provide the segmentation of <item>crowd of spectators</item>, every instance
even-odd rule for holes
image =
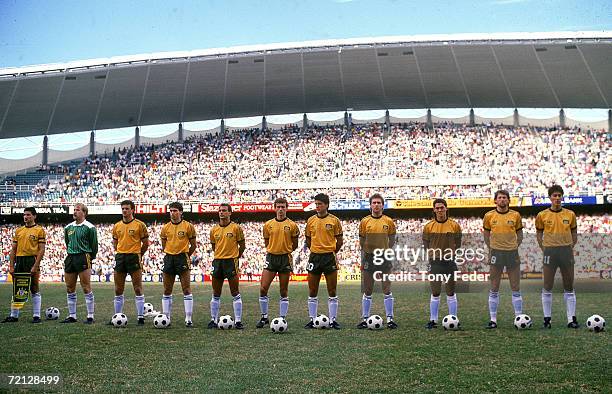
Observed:
[[[308,200],[318,192],[326,192],[336,199],[365,199],[374,192],[381,192],[389,198],[470,197],[490,196],[497,189],[504,188],[516,195],[545,195],[546,188],[555,182],[563,185],[567,194],[585,192],[591,195],[609,191],[612,177],[612,137],[604,131],[577,129],[550,129],[485,125],[471,127],[450,123],[439,123],[431,130],[421,123],[394,125],[388,130],[375,123],[347,128],[339,126],[313,126],[304,131],[299,126],[287,126],[278,130],[249,129],[192,137],[181,143],[174,142],[158,146],[144,146],[134,149],[123,149],[83,160],[56,182],[43,181],[33,189],[29,200],[52,202],[82,201],[92,204],[113,203],[128,198],[138,202],[201,201],[255,202],[272,201],[279,195],[292,200]],[[354,182],[352,187],[317,186],[317,182]],[[396,185],[399,180],[422,180],[419,186]],[[291,186],[290,182],[309,182],[305,187]],[[379,181],[376,188],[368,187],[367,181]],[[460,183],[467,177],[483,180]],[[63,165],[59,175],[67,170]]]
[[[612,253],[612,222],[608,215],[579,215],[578,220],[579,241],[575,250],[577,272],[595,272],[612,268],[610,257]],[[41,273],[45,276],[61,276],[66,253],[62,224],[43,225],[47,234],[46,252],[41,267]],[[243,272],[249,269],[256,274],[262,271],[265,261],[265,248],[261,233],[263,222],[249,221],[241,223],[246,239],[246,249],[240,265]],[[341,220],[344,232],[344,245],[338,255],[338,259],[342,272],[347,273],[359,272],[360,252],[358,232],[359,219]],[[209,230],[215,223],[211,221],[194,222],[198,235],[196,251],[192,257],[192,273],[198,275],[210,272],[213,256],[209,239]],[[525,237],[520,249],[522,272],[541,272],[542,255],[535,238],[534,217],[524,218]],[[99,243],[99,251],[92,267],[94,273],[103,276],[112,276],[114,264],[114,253],[112,247],[112,224],[97,224]],[[163,253],[159,236],[163,222],[148,223],[150,246],[143,259],[144,272],[153,275],[160,274],[163,266]],[[398,245],[405,245],[416,250],[420,247],[422,229],[428,219],[397,219]],[[485,248],[482,236],[482,218],[456,218],[462,228],[464,235],[463,248]],[[305,273],[309,253],[303,238],[305,221],[297,221],[301,233],[298,250],[293,253],[294,273]],[[0,265],[0,274],[6,274],[12,236],[16,225],[2,225],[0,229],[3,261]],[[394,270],[418,271],[427,269],[427,263],[421,257],[415,260],[399,261],[394,264]],[[472,259],[461,266],[462,271],[488,272],[487,260]]]

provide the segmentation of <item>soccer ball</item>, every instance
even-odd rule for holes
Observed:
[[[228,330],[233,328],[234,326],[234,322],[231,316],[227,315],[224,315],[219,318],[218,324],[217,324],[219,329],[224,330]]]
[[[47,320],[56,320],[59,318],[60,314],[60,312],[58,308],[54,307],[50,307],[46,309],[45,314]]]
[[[515,328],[519,330],[531,328],[532,324],[532,320],[529,315],[524,314],[520,314],[516,316],[514,320],[514,324]]]
[[[373,315],[368,318],[366,322],[367,322],[368,329],[373,330],[377,330],[383,328],[383,319],[378,315]]]
[[[285,318],[281,317],[278,317],[273,319],[270,325],[272,332],[277,333],[281,333],[286,332],[288,328],[288,324]]]
[[[112,316],[111,323],[112,321],[113,326],[118,327],[123,327],[127,326],[128,320],[126,315],[122,313],[117,313]]]
[[[458,330],[460,327],[460,323],[458,318],[454,315],[448,315],[443,318],[442,323],[444,329],[447,330]]]
[[[605,329],[605,323],[606,325],[604,318],[599,315],[595,314],[588,318],[586,325],[589,330],[589,331],[600,332],[604,331]]]
[[[157,314],[154,319],[153,323],[155,328],[164,329],[162,328],[167,328],[170,324],[170,320],[166,315],[162,314]]]
[[[314,319],[313,323],[315,328],[320,329],[325,329],[329,328],[330,322],[329,318],[325,315],[319,315]]]
[[[151,316],[155,311],[153,305],[150,303],[145,303],[144,306],[144,315],[147,316]]]

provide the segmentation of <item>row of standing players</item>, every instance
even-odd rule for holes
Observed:
[[[556,268],[561,270],[569,328],[579,328],[575,314],[576,298],[573,288],[574,272],[573,248],[577,240],[575,213],[562,207],[563,189],[554,184],[549,190],[550,208],[539,213],[536,219],[537,240],[544,253],[542,302],[545,328],[551,328],[552,290]],[[500,190],[494,196],[495,209],[486,213],[483,220],[484,238],[489,250],[491,288],[489,293],[490,329],[497,329],[497,310],[501,277],[505,266],[512,291],[512,304],[516,315],[523,314],[520,287],[520,264],[518,250],[523,238],[521,215],[509,207],[510,197],[508,191]],[[313,328],[313,320],[317,315],[319,286],[322,275],[326,278],[330,328],[341,329],[337,320],[338,298],[336,293],[338,266],[336,255],[343,243],[341,220],[328,212],[329,197],[322,193],[314,197],[316,213],[308,219],[305,231],[306,246],[310,249],[308,265],[308,312],[310,319],[304,328]],[[256,328],[268,326],[268,289],[278,274],[280,289],[279,316],[286,317],[289,305],[288,285],[292,267],[291,253],[298,248],[299,228],[286,214],[288,202],[280,197],[274,203],[275,217],[263,225],[263,236],[267,252],[266,263],[261,278],[259,303],[262,314]],[[236,329],[243,329],[238,262],[245,249],[245,240],[241,225],[231,221],[231,205],[221,204],[218,211],[220,222],[210,230],[210,239],[214,252],[209,328],[217,328],[222,288],[226,278],[232,295]],[[134,202],[126,200],[121,202],[122,220],[114,225],[112,232],[116,263],[114,273],[115,294],[114,313],[123,313],[125,281],[129,273],[133,285],[139,325],[143,325],[145,299],[142,287],[142,257],[149,247],[147,225],[134,217]],[[162,312],[171,318],[174,282],[178,274],[184,295],[185,325],[192,328],[193,300],[190,287],[190,255],[196,250],[196,231],[192,224],[182,219],[182,205],[176,202],[169,205],[170,221],[163,226],[160,236],[164,253]],[[65,261],[65,276],[69,316],[61,323],[76,323],[76,283],[79,278],[86,300],[87,318],[83,323],[94,324],[94,296],[90,286],[91,260],[96,257],[98,245],[96,228],[85,219],[88,211],[84,204],[78,203],[74,209],[74,221],[64,228],[67,253]],[[370,314],[375,272],[390,273],[392,269],[391,261],[375,262],[374,251],[394,248],[396,229],[393,220],[383,213],[384,198],[376,193],[369,198],[371,214],[362,219],[358,230],[362,252],[362,274],[364,289],[362,300],[362,320],[356,327],[367,328],[366,319]],[[449,314],[457,316],[457,299],[453,274],[458,269],[453,259],[440,259],[436,252],[450,249],[455,251],[461,247],[461,227],[449,217],[445,199],[436,199],[433,203],[434,218],[423,229],[423,245],[429,258],[429,273],[450,275],[445,284]],[[40,323],[41,296],[39,290],[39,266],[45,252],[45,232],[36,222],[35,208],[25,208],[24,225],[15,231],[10,258],[9,273],[30,272],[34,323]],[[437,328],[442,280],[431,281],[430,319],[425,328]],[[388,329],[398,328],[393,313],[394,301],[389,280],[383,279],[382,284]],[[10,314],[2,323],[18,321],[19,310],[13,307]]]

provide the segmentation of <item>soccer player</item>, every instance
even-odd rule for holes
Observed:
[[[190,257],[194,252],[196,248],[196,231],[194,225],[182,219],[183,207],[180,202],[174,202],[169,205],[170,221],[163,226],[160,235],[163,250],[165,254],[164,258],[163,277],[164,291],[162,299],[162,312],[171,319],[171,315],[173,299],[172,293],[176,275],[180,276],[179,277],[184,297],[185,323],[186,327],[193,327],[192,317],[193,311],[193,297],[190,286]]]
[[[424,246],[427,252],[429,263],[429,273],[436,275],[450,275],[445,282],[445,289],[447,296],[447,302],[449,314],[457,316],[457,298],[455,292],[455,286],[454,273],[458,269],[453,257],[457,249],[461,247],[461,241],[462,235],[460,225],[454,220],[449,218],[447,204],[446,200],[439,198],[434,200],[433,205],[434,219],[430,220],[424,227],[422,237]],[[430,283],[431,292],[430,305],[430,320],[425,327],[428,329],[437,328],[437,324],[442,280],[432,280]]]
[[[145,325],[144,312],[145,295],[143,295],[142,280],[142,259],[148,248],[149,244],[149,236],[146,224],[134,217],[135,206],[133,202],[129,200],[121,201],[122,219],[113,226],[112,234],[113,240],[113,247],[116,252],[114,274],[115,290],[114,307],[115,313],[122,313],[124,301],[124,288],[127,275],[130,274],[135,295],[135,301],[138,319],[138,325]]]
[[[509,192],[505,190],[498,190],[493,197],[496,208],[486,213],[483,219],[484,237],[485,242],[490,252],[490,266],[489,270],[491,282],[488,302],[489,306],[490,318],[487,329],[497,329],[497,311],[499,300],[499,290],[502,274],[505,266],[512,293],[512,304],[516,316],[523,313],[522,308],[523,301],[520,290],[520,261],[518,249],[523,240],[522,221],[521,215],[516,211],[509,209],[510,197]]]
[[[241,322],[242,316],[242,302],[239,290],[239,260],[242,256],[246,247],[244,234],[241,226],[231,220],[232,207],[228,204],[224,203],[219,205],[219,224],[215,225],[210,231],[210,239],[214,253],[212,280],[213,295],[210,303],[211,317],[208,328],[217,328],[220,306],[220,300],[224,279],[227,279],[231,294],[233,298],[233,306],[235,318],[235,329],[243,329],[245,325]]]
[[[94,315],[95,301],[90,281],[91,273],[91,262],[96,256],[98,249],[98,241],[96,228],[93,224],[86,220],[88,209],[83,203],[77,203],[74,208],[73,217],[75,220],[64,228],[64,236],[67,252],[67,256],[64,262],[65,279],[67,291],[67,301],[69,316],[60,323],[73,323],[77,322],[76,314],[77,310],[77,300],[76,287],[77,279],[80,279],[81,287],[85,296],[87,313],[87,319],[83,321],[86,324],[94,324]]]
[[[340,220],[328,212],[329,204],[329,197],[325,194],[320,193],[314,197],[317,214],[308,219],[305,231],[306,246],[311,250],[307,267],[309,292],[308,307],[310,320],[304,327],[308,329],[314,328],[314,319],[317,315],[318,301],[317,297],[322,273],[325,275],[329,297],[328,301],[330,328],[341,329],[337,321],[338,299],[336,294],[338,267],[336,254],[343,245],[343,235]]]
[[[23,217],[24,225],[16,229],[13,239],[12,247],[9,258],[9,272],[12,276],[15,273],[31,273],[31,278],[30,293],[32,298],[33,312],[33,316],[32,323],[40,323],[41,297],[39,290],[40,264],[45,252],[46,235],[43,228],[35,223],[37,215],[35,208],[29,207],[24,209]],[[3,323],[18,322],[20,309],[11,308],[10,315],[1,322]]]
[[[371,214],[361,220],[359,230],[359,236],[362,253],[362,275],[364,287],[364,292],[362,298],[362,320],[356,327],[362,329],[367,328],[366,319],[369,317],[372,300],[372,296],[374,280],[374,272],[379,271],[385,274],[389,274],[392,269],[392,262],[387,260],[377,264],[374,258],[375,249],[386,250],[393,247],[395,243],[396,226],[391,218],[383,214],[384,206],[384,198],[378,193],[373,195],[369,198]],[[393,312],[394,300],[391,290],[391,283],[387,278],[382,282],[384,297],[384,303],[387,320],[387,328],[392,329],[398,328],[393,318]]]
[[[561,206],[564,193],[563,188],[558,185],[553,185],[547,190],[551,204],[550,208],[538,213],[535,223],[538,243],[543,252],[543,278],[542,303],[544,315],[544,328],[551,328],[552,304],[552,290],[554,283],[554,278],[557,268],[560,268],[564,290],[564,298],[566,306],[567,327],[577,329],[579,325],[576,318],[576,298],[573,285],[574,279],[574,262],[573,249],[577,241],[577,223],[575,213]]]
[[[291,254],[298,246],[299,229],[296,223],[287,217],[286,213],[288,206],[287,200],[283,198],[277,198],[274,202],[274,207],[276,214],[275,218],[266,222],[263,227],[263,237],[267,252],[266,257],[266,264],[262,273],[260,285],[260,294],[259,301],[261,313],[261,318],[255,327],[262,328],[269,323],[268,314],[268,306],[269,300],[268,293],[269,287],[278,272],[280,292],[279,311],[281,317],[286,318],[289,303],[288,298],[288,287],[291,271],[292,273],[292,258]]]

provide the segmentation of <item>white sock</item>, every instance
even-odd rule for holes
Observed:
[[[337,316],[338,307],[339,303],[338,298],[337,296],[333,297],[329,297],[328,299],[328,303],[329,317],[332,322],[336,320]]]
[[[241,296],[242,295],[238,294],[237,295],[233,297],[233,306],[235,318],[235,322],[241,322],[242,316],[242,303]]]
[[[282,317],[286,317],[288,312],[289,302],[288,297],[281,297],[279,303],[279,315]]]
[[[370,315],[371,306],[372,300],[372,295],[368,296],[365,294],[363,294],[362,299],[362,316],[365,321]]]
[[[169,318],[171,318],[172,306],[173,298],[172,294],[170,295],[163,295],[162,298],[162,313],[168,317]]]
[[[218,321],[220,306],[220,297],[216,297],[213,295],[210,302],[210,306],[211,320],[215,321],[216,322]]]
[[[317,316],[318,302],[318,298],[316,297],[308,297],[308,306],[309,316],[312,320],[313,319]]]
[[[546,317],[550,318],[552,314],[552,292],[547,290],[543,289],[541,299],[542,297],[542,302],[544,317]]]
[[[387,318],[387,322],[388,322],[393,319],[394,311],[393,313],[394,305],[394,298],[392,294],[393,293],[389,293],[384,295],[384,303],[386,316]]]
[[[135,301],[137,313],[138,318],[144,317],[144,312],[145,296],[143,295],[139,295],[141,296],[135,296]]]
[[[33,316],[34,317],[40,317],[41,309],[41,296],[40,292],[38,293],[32,293]]]
[[[185,319],[186,321],[190,321],[192,320],[193,308],[193,295],[191,294],[187,294],[189,295],[184,295],[184,301]]]
[[[89,293],[85,294],[86,306],[87,314],[87,318],[94,318],[95,304],[95,299],[93,291]]]
[[[20,310],[15,308],[11,308],[10,316],[16,318],[18,318],[20,313]]]
[[[497,322],[497,312],[499,301],[499,292],[490,290],[489,293],[488,303],[489,307],[490,316],[490,320],[494,322]]]
[[[566,306],[566,311],[568,323],[573,321],[573,319],[576,315],[576,296],[574,290],[570,291],[571,292],[565,291],[564,294],[564,299]]]
[[[430,300],[430,320],[436,322],[437,323],[439,310],[440,296],[435,296],[431,295]]]
[[[115,314],[123,312],[124,296],[123,294],[119,295],[116,295],[114,298],[114,310]]]
[[[447,302],[449,314],[456,316],[457,316],[458,303],[456,294],[451,295],[453,296],[447,296]]]
[[[72,293],[67,293],[67,301],[69,316],[76,319],[77,313],[77,296],[76,292]]]
[[[263,317],[266,318],[268,317],[269,305],[269,298],[266,294],[266,296],[260,296],[259,299],[260,310]]]
[[[513,290],[512,295],[512,304],[514,309],[515,315],[515,316],[519,315],[523,313],[522,310],[523,302],[522,295],[520,291],[519,291],[514,292]]]

